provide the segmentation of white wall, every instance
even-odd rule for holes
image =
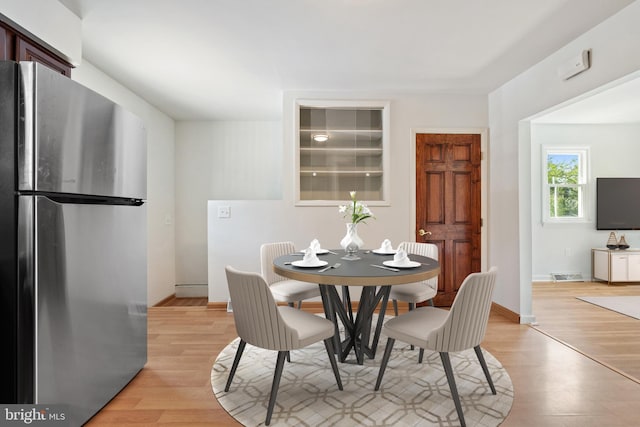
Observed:
[[[591,276],[591,248],[604,247],[610,232],[595,230],[595,186],[597,177],[640,177],[639,161],[640,157],[640,124],[532,124],[531,150],[532,166],[532,264],[533,280],[551,280],[550,273],[555,272],[581,273],[587,281]],[[590,160],[589,191],[586,208],[590,221],[585,223],[565,224],[550,223],[542,224],[542,158],[541,153],[542,145],[590,147]],[[640,247],[640,231],[625,231],[617,234],[625,234],[625,238],[632,247]]]
[[[271,199],[281,199],[282,153],[282,126],[280,121],[226,122],[183,121],[177,123],[176,128],[176,284],[208,284],[207,241],[207,200],[212,199],[250,199],[254,200]]]
[[[174,145],[175,125],[172,119],[84,60],[81,65],[72,71],[73,79],[121,105],[138,116],[144,121],[147,132],[147,201],[148,223],[147,227],[148,243],[148,304],[152,305],[174,293],[175,275],[175,230],[174,226],[175,186]]]
[[[174,190],[174,121],[169,117],[105,74],[80,58],[81,46],[81,20],[57,1],[43,0],[3,0],[0,12],[4,14],[48,45],[59,51],[78,67],[72,70],[73,79],[120,104],[143,119],[147,129],[147,167],[148,201],[147,205],[148,219],[148,304],[153,305],[174,292],[175,276]]]
[[[411,130],[421,128],[486,128],[487,118],[487,98],[483,95],[434,94],[420,95],[377,93],[286,92],[284,99],[282,170],[282,199],[273,201],[235,200],[213,200],[209,202],[208,226],[209,244],[209,301],[214,302],[226,302],[228,297],[223,269],[227,265],[259,271],[259,244],[268,241],[292,240],[298,248],[304,248],[314,238],[318,238],[325,248],[338,248],[340,239],[345,235],[345,221],[338,212],[337,206],[313,207],[294,207],[294,158],[295,148],[294,115],[296,99],[348,99],[389,100],[391,116],[391,189],[390,206],[372,206],[376,218],[359,227],[359,235],[363,238],[366,247],[377,247],[383,239],[390,238],[394,245],[404,240],[414,240],[413,207],[415,196],[411,189],[415,179],[411,172],[414,160],[411,155]],[[231,207],[231,219],[217,219],[217,207],[221,205]],[[345,193],[345,201],[350,197]]]
[[[520,314],[522,322],[534,321],[531,302],[532,254],[531,156],[529,123],[519,123],[535,114],[585,93],[640,69],[640,55],[635,54],[640,48],[640,2],[637,1],[493,92],[489,95],[490,151],[490,174],[489,259],[500,267],[494,299],[498,303]],[[583,50],[592,49],[592,68],[566,82],[557,77],[557,68]]]

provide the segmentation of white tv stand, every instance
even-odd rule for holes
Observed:
[[[612,250],[605,248],[592,248],[592,280],[600,280],[608,282],[609,284],[617,282],[640,282],[640,249]]]

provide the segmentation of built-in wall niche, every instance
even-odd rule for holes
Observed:
[[[358,199],[373,205],[387,204],[389,175],[388,160],[389,107],[387,102],[309,101],[299,101],[297,105],[296,135],[297,139],[296,172],[297,185],[296,189],[298,205],[338,205],[349,199],[349,191],[357,191]]]

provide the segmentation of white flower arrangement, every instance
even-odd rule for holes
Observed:
[[[375,218],[371,210],[364,204],[358,201],[356,197],[356,191],[350,191],[351,203],[347,205],[343,205],[339,206],[339,212],[342,213],[345,218],[350,217],[352,223],[355,224],[362,222],[369,218]]]

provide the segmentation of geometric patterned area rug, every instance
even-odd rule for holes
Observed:
[[[587,296],[583,297],[576,297],[576,298],[584,301],[604,308],[636,319],[640,319],[640,296],[612,296],[590,297]]]
[[[352,352],[346,363],[337,362],[343,385],[343,391],[338,390],[323,343],[319,342],[300,350],[291,351],[291,363],[285,363],[271,423],[275,426],[456,426],[460,425],[439,354],[425,351],[423,363],[418,365],[418,350],[411,350],[409,346],[397,340],[379,391],[373,391],[387,337],[381,337],[375,360],[365,358],[364,365],[356,365]],[[211,381],[213,392],[221,406],[243,426],[258,426],[264,424],[277,353],[247,345],[228,393],[224,389],[239,341],[238,337],[220,353],[211,370]],[[483,350],[497,393],[492,395],[474,351],[449,353],[467,425],[488,427],[500,425],[512,407],[514,392],[510,376],[494,356]]]

